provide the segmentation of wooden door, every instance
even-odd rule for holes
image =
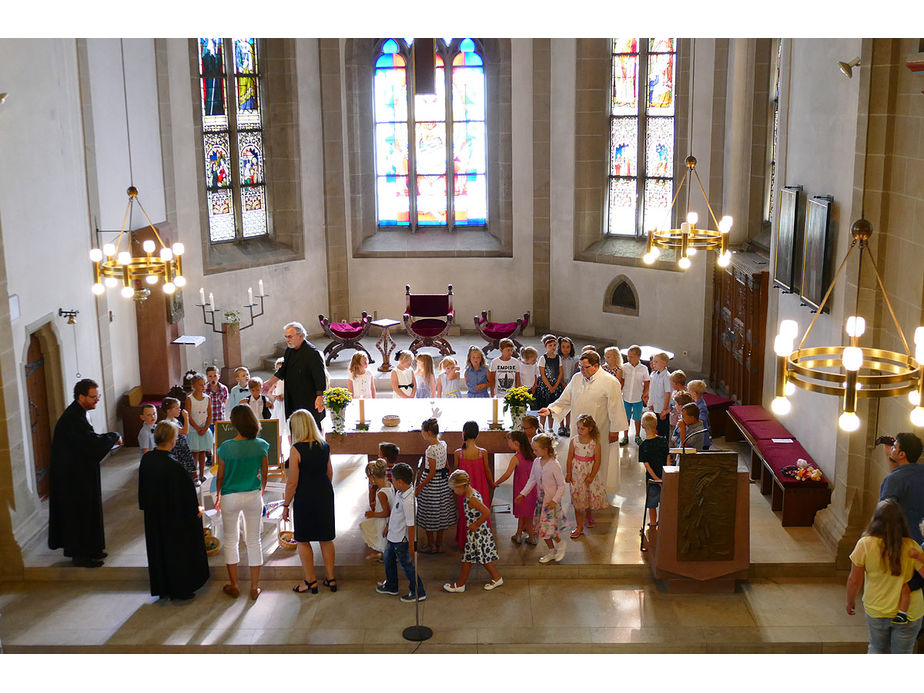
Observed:
[[[30,338],[30,345],[27,353],[26,376],[29,415],[37,490],[41,501],[48,497],[49,482],[48,475],[51,452],[51,426],[45,372],[45,360],[38,338],[33,334]]]

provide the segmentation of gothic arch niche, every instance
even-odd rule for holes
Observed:
[[[604,294],[603,303],[603,312],[634,316],[639,316],[639,304],[638,293],[632,281],[624,275],[619,275],[610,282]]]

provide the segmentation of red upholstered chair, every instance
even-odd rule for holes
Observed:
[[[326,335],[333,340],[325,347],[324,352],[327,356],[324,365],[329,365],[330,361],[336,358],[337,354],[344,349],[354,349],[365,353],[370,364],[374,363],[372,356],[359,340],[368,334],[372,318],[363,310],[361,320],[349,322],[332,322],[323,315],[319,315],[319,321]]]
[[[403,318],[407,333],[414,339],[409,348],[415,355],[420,347],[431,346],[438,348],[442,356],[455,353],[449,342],[444,338],[450,328],[454,314],[452,303],[453,288],[450,283],[446,294],[411,294],[409,285],[406,285],[406,308]]]
[[[489,342],[484,349],[485,354],[494,349],[499,349],[499,340],[509,337],[514,343],[517,356],[523,346],[516,338],[529,323],[529,312],[524,313],[523,317],[518,319],[514,322],[508,323],[488,322],[487,311],[483,311],[480,317],[475,316],[474,321],[477,331]]]

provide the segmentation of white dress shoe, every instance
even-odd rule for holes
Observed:
[[[554,550],[549,550],[546,554],[542,556],[538,559],[540,563],[547,563],[554,559],[557,554]]]
[[[445,583],[442,588],[444,591],[452,593],[460,593],[465,591],[465,585],[456,585],[453,583]]]
[[[496,580],[494,580],[484,585],[484,589],[489,591],[497,588],[503,585],[504,582],[502,576]]]
[[[556,562],[560,562],[563,558],[565,556],[567,545],[565,542],[561,542],[558,551],[554,555],[553,560]]]

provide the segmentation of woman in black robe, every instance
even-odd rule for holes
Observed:
[[[163,420],[155,427],[154,438],[156,448],[142,456],[139,473],[139,506],[143,511],[151,595],[176,599],[189,599],[210,577],[201,519],[202,512],[194,485],[188,473],[170,452],[176,440],[177,426]]]

